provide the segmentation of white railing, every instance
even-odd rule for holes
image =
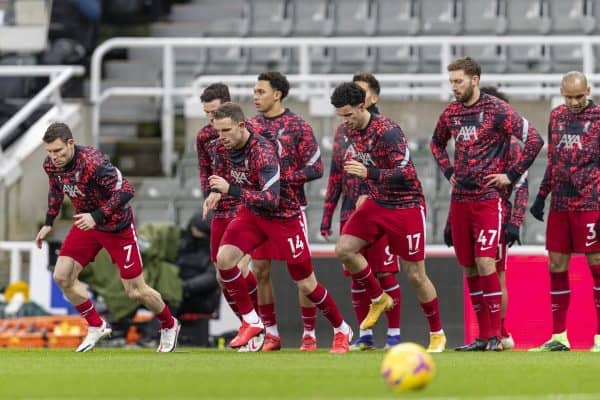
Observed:
[[[75,76],[82,76],[85,72],[85,68],[81,66],[0,66],[0,77],[36,77],[45,76],[49,77],[49,83],[29,101],[13,116],[4,124],[0,128],[0,142],[22,123],[39,107],[44,103],[50,101],[60,109],[63,103],[60,93],[60,87],[70,79]],[[0,161],[2,158],[2,154],[0,149]]]
[[[105,100],[114,96],[145,97],[162,97],[162,150],[161,159],[165,175],[170,176],[175,159],[174,146],[174,97],[198,95],[199,87],[208,82],[221,81],[229,84],[236,82],[238,86],[232,88],[232,93],[249,95],[248,86],[254,82],[257,76],[205,76],[193,83],[193,87],[175,87],[175,61],[174,50],[184,48],[221,48],[225,47],[264,48],[292,48],[297,50],[299,75],[289,76],[298,86],[290,95],[305,100],[311,95],[325,96],[333,84],[349,78],[341,75],[315,75],[311,73],[311,47],[330,47],[337,48],[366,46],[384,48],[405,46],[438,48],[440,53],[440,74],[378,74],[378,79],[384,84],[382,89],[383,95],[435,96],[448,100],[450,94],[445,67],[452,59],[452,46],[489,45],[561,45],[573,48],[580,47],[582,58],[582,70],[593,84],[600,82],[600,75],[594,74],[595,68],[593,45],[600,45],[600,36],[472,36],[364,37],[334,37],[312,38],[302,37],[280,38],[116,38],[108,40],[96,48],[92,58],[91,72],[92,134],[95,145],[99,145],[100,107]],[[157,48],[162,50],[162,85],[154,87],[116,87],[101,89],[101,71],[102,61],[107,52],[118,48]],[[558,93],[557,85],[560,81],[560,74],[507,74],[487,75],[484,70],[482,81],[486,83],[510,83],[512,87],[502,88],[506,93],[512,95],[554,95]]]
[[[9,283],[13,283],[24,279],[22,271],[27,264],[29,268],[29,275],[25,280],[29,283],[30,299],[50,311],[61,311],[59,310],[53,310],[51,306],[51,295],[52,273],[48,270],[49,254],[49,247],[47,243],[43,242],[41,250],[37,248],[33,240],[28,242],[8,241],[0,241],[0,252],[8,252],[10,257],[9,272]],[[29,264],[23,262],[23,253],[28,253]]]

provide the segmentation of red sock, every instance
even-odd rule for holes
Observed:
[[[257,287],[257,283],[256,279],[254,275],[250,270],[245,278],[246,283],[251,300],[255,310],[258,310],[258,304]]]
[[[352,277],[351,284],[351,290],[352,304],[356,317],[358,325],[363,321],[367,314],[368,313],[371,302],[370,296],[368,294],[366,289],[362,286]]]
[[[437,296],[434,299],[426,303],[419,303],[429,324],[430,332],[437,332],[443,329],[442,327],[439,310],[439,301]]]
[[[317,285],[313,292],[312,292],[307,296],[311,302],[322,311],[324,316],[329,320],[334,328],[338,327],[343,323],[343,319],[336,304],[333,299],[324,286],[317,282]]]
[[[173,318],[169,308],[166,305],[160,313],[156,314],[156,317],[160,323],[160,328],[163,329],[169,329],[173,327],[175,322]]]
[[[600,263],[595,265],[590,265],[591,270],[594,282],[594,296],[597,315],[597,334],[600,334]]]
[[[553,327],[553,333],[560,333],[566,331],[566,321],[567,313],[570,301],[570,291],[569,286],[568,271],[562,272],[550,272],[551,283],[551,287],[550,291],[552,307]]]
[[[89,298],[81,304],[75,306],[76,310],[81,314],[81,316],[85,318],[87,322],[90,327],[100,327],[103,322],[94,305]]]
[[[490,331],[489,313],[485,305],[483,298],[483,292],[481,288],[480,280],[480,276],[471,276],[466,278],[469,289],[471,302],[478,321],[479,329],[479,337],[486,339],[491,336]]]
[[[303,326],[304,331],[314,331],[316,323],[317,309],[316,307],[305,307],[301,306],[301,311]]]
[[[232,310],[241,322],[242,319],[241,315],[238,310],[234,300],[233,299],[225,288],[223,288],[222,292],[228,304]]]
[[[267,327],[273,326],[277,324],[276,320],[275,307],[274,302],[269,304],[258,305],[258,312],[260,317],[263,322],[264,326]]]
[[[223,284],[223,285],[236,305],[240,314],[244,315],[252,311],[253,307],[248,291],[245,280],[243,277],[241,272],[237,266],[232,267],[234,268],[219,270]]]
[[[386,311],[386,315],[388,323],[388,328],[395,329],[395,328],[400,329],[401,296],[401,290],[395,275],[391,274],[389,275],[385,275],[378,278],[381,287],[383,291],[390,295],[394,301],[394,305],[392,309]]]
[[[358,284],[366,289],[370,299],[375,299],[380,297],[383,292],[376,278],[372,272],[372,271],[368,264],[363,270],[352,275],[352,279],[357,281]]]
[[[502,337],[508,337],[509,335],[509,334],[505,326],[505,318],[501,318],[501,333]]]
[[[492,336],[501,337],[500,323],[501,319],[501,309],[502,293],[499,279],[497,273],[493,272],[494,273],[484,276],[480,276],[480,280],[483,291],[484,304],[486,304],[489,313],[490,329],[490,337]]]

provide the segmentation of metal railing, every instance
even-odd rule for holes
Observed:
[[[248,85],[255,81],[255,76],[212,75],[201,77],[190,86],[175,87],[175,49],[188,48],[222,48],[226,47],[261,48],[292,48],[298,51],[298,74],[289,78],[298,85],[289,95],[305,100],[310,95],[326,95],[333,84],[349,78],[341,75],[316,75],[311,72],[311,47],[349,48],[362,46],[384,48],[407,46],[422,48],[427,47],[439,49],[440,59],[439,74],[377,74],[378,79],[384,84],[382,91],[386,96],[401,95],[414,96],[433,95],[445,99],[449,98],[449,86],[445,66],[452,60],[452,46],[477,46],[494,45],[505,46],[528,45],[563,45],[581,49],[582,71],[587,74],[591,84],[600,83],[600,75],[595,75],[594,45],[600,45],[600,36],[426,36],[392,37],[330,37],[316,38],[312,37],[232,38],[116,38],[108,40],[96,48],[92,58],[91,72],[92,134],[95,145],[99,145],[100,108],[103,102],[114,96],[143,97],[162,97],[162,149],[161,158],[164,175],[170,176],[175,159],[174,146],[174,97],[197,95],[200,86],[209,82],[222,81],[228,84],[237,83],[238,87],[232,87],[232,94],[245,93],[249,96]],[[119,48],[153,48],[162,50],[162,85],[151,87],[116,87],[101,89],[101,67],[104,56],[110,51]],[[554,95],[558,93],[557,86],[560,81],[560,74],[488,74],[484,72],[482,81],[489,83],[512,83],[511,87],[502,90],[511,95]]]

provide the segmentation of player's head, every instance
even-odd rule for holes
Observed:
[[[286,77],[278,71],[268,71],[260,74],[257,79],[254,89],[254,101],[256,109],[259,113],[265,114],[269,114],[270,112],[277,111],[282,107],[280,102],[289,94],[290,85]]]
[[[449,78],[456,100],[468,105],[473,104],[479,97],[479,84],[481,73],[481,68],[479,64],[469,57],[459,59],[455,60],[448,65],[447,69],[449,72]]]
[[[57,167],[61,168],[68,164],[72,159],[74,155],[75,142],[70,128],[65,123],[52,123],[47,129],[43,137],[44,146],[53,164]]]
[[[509,103],[509,100],[506,94],[498,90],[496,87],[492,86],[483,86],[481,87],[480,88],[480,92],[483,93],[496,97],[502,100],[507,103]]]
[[[200,99],[202,103],[203,109],[209,120],[212,125],[213,119],[212,114],[220,105],[226,102],[230,102],[231,99],[229,91],[228,86],[222,83],[213,83],[206,87],[202,93]]]
[[[249,136],[249,132],[245,128],[245,116],[241,107],[237,104],[231,102],[223,103],[223,104],[213,112],[214,128],[216,129],[223,144],[228,149],[238,149],[244,146]]]
[[[355,129],[363,129],[368,123],[370,117],[370,113],[366,109],[365,101],[366,93],[360,86],[353,82],[346,82],[348,83],[343,83],[336,87],[330,99],[331,103],[336,109],[336,114],[343,119],[344,123]]]
[[[365,72],[357,72],[353,77],[353,82],[360,86],[366,93],[365,101],[367,108],[377,103],[379,99],[380,89],[380,85],[378,81],[373,74]]]
[[[561,84],[560,92],[564,99],[565,104],[570,111],[574,113],[580,113],[588,104],[588,97],[590,94],[590,88],[588,84],[586,76],[582,72],[576,71],[570,71],[563,76]]]

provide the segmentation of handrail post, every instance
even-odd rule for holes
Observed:
[[[163,49],[163,84],[164,94],[162,104],[162,121],[161,125],[162,131],[161,135],[162,139],[162,165],[164,176],[172,176],[172,167],[174,155],[174,105],[173,95],[174,81],[174,53],[172,45],[166,44]]]

